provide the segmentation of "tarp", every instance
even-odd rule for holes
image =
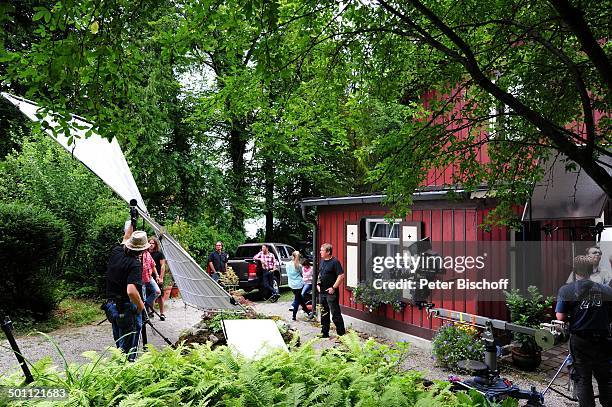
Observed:
[[[116,139],[109,141],[93,131],[90,137],[85,137],[86,132],[92,128],[91,124],[74,115],[71,122],[71,132],[73,136],[73,143],[69,145],[69,139],[59,130],[56,135],[51,128],[61,129],[60,124],[56,122],[51,115],[46,115],[42,120],[46,121],[50,127],[45,132],[94,173],[126,202],[136,198],[139,207],[146,212],[146,207],[120,147]],[[39,108],[35,103],[7,93],[2,93],[3,96],[17,107],[31,120],[37,122],[41,121],[36,114]]]
[[[563,219],[591,219],[600,217],[607,199],[606,193],[578,166],[575,171],[566,171],[566,160],[568,160],[564,155],[543,163],[545,170],[544,178],[535,185],[531,198],[528,202],[523,213],[523,221],[529,221]],[[611,160],[607,157],[602,156],[600,159],[612,165]]]
[[[203,270],[181,245],[158,224],[145,213],[139,210],[141,215],[153,228],[160,239],[161,247],[171,271],[172,275],[180,290],[182,298],[185,303],[204,310],[211,311],[229,311],[242,312],[243,310],[239,304],[235,303],[233,298]]]
[[[86,132],[92,128],[91,124],[76,116],[72,116],[71,127],[72,144],[68,144],[69,138],[62,134],[60,124],[55,121],[48,113],[43,119],[51,126],[44,131],[95,174],[124,200],[129,203],[132,198],[137,200],[139,214],[151,225],[159,239],[170,270],[185,303],[194,307],[208,311],[231,311],[242,312],[243,310],[223,288],[208,275],[176,240],[148,215],[144,202],[120,147],[116,139],[109,141],[92,131],[90,137],[85,137]],[[36,122],[42,122],[37,116],[39,108],[35,103],[3,92],[2,96],[19,108],[27,117]],[[53,129],[59,130],[54,135]]]

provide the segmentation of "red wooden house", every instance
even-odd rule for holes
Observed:
[[[487,250],[491,253],[489,264],[483,270],[466,272],[466,277],[475,280],[484,278],[489,281],[510,278],[509,288],[524,288],[529,285],[537,285],[545,295],[555,295],[559,287],[564,284],[571,269],[571,260],[574,254],[579,254],[595,240],[591,229],[604,210],[605,198],[602,191],[583,173],[554,180],[554,186],[540,185],[535,188],[530,205],[526,205],[523,216],[524,222],[520,231],[498,226],[488,231],[480,227],[488,213],[496,205],[494,200],[484,198],[481,191],[469,193],[455,190],[453,199],[449,199],[450,190],[444,187],[444,178],[433,175],[429,178],[432,184],[414,195],[414,203],[411,213],[404,219],[385,220],[390,211],[383,205],[384,195],[308,198],[302,202],[303,209],[316,207],[316,228],[313,242],[316,254],[321,243],[332,243],[335,255],[343,264],[346,274],[344,286],[340,293],[340,303],[344,314],[358,319],[429,340],[440,325],[440,320],[429,319],[426,310],[413,302],[409,291],[401,291],[407,307],[398,312],[387,305],[371,312],[362,305],[354,302],[352,291],[372,270],[372,258],[376,255],[392,255],[405,249],[415,241],[427,237],[431,239],[434,250],[445,255],[472,255]],[[508,317],[502,290],[496,297],[480,294],[473,290],[455,289],[433,290],[429,299],[435,306],[474,314],[503,319]],[[590,199],[573,200],[576,188],[577,194]],[[529,247],[525,250],[516,250],[521,244]],[[443,274],[441,280],[453,280]],[[437,179],[442,179],[441,185],[434,184]]]

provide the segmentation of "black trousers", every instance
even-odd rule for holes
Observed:
[[[573,378],[575,382],[576,391],[580,407],[594,407],[595,404],[592,380],[593,375],[598,382],[599,400],[602,406],[607,407],[612,407],[612,342],[605,337],[597,338],[572,334],[570,338],[570,349],[573,359],[573,364],[575,373]]]
[[[320,301],[323,308],[321,319],[322,332],[323,336],[328,336],[330,328],[330,313],[331,315],[331,319],[334,323],[338,335],[340,336],[346,333],[343,319],[341,314],[338,295],[337,293],[329,294],[323,291],[320,295]]]

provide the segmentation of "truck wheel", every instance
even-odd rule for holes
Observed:
[[[280,275],[279,277],[278,273],[275,273],[273,278],[272,285],[272,286],[275,291],[276,292],[280,292]]]

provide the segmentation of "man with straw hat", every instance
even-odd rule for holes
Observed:
[[[128,355],[128,360],[132,362],[135,358],[142,322],[142,312],[144,305],[140,294],[142,290],[142,266],[137,257],[150,246],[146,232],[142,231],[135,231],[131,233],[133,227],[129,226],[126,230],[122,245],[113,248],[107,265],[106,282],[107,301],[102,306],[108,319],[112,325],[113,336],[118,348]]]

